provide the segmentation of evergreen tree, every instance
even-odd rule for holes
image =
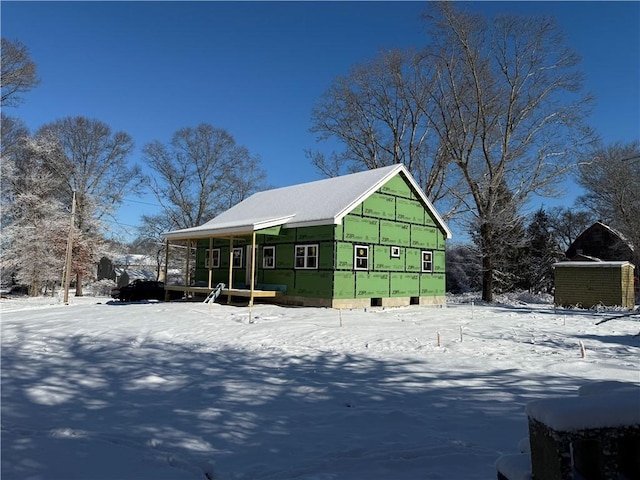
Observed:
[[[523,287],[534,293],[544,292],[549,293],[552,291],[554,283],[552,264],[561,259],[563,255],[558,242],[554,236],[550,218],[543,208],[540,208],[534,215],[527,228],[527,238],[524,257],[522,262],[523,270]]]

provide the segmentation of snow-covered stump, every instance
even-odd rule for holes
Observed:
[[[618,480],[622,474],[625,478],[639,478],[637,468],[637,459],[640,455],[640,388],[621,388],[610,393],[532,401],[527,406],[531,454],[532,472],[534,478],[563,480],[576,478],[573,473],[587,480],[591,479]]]

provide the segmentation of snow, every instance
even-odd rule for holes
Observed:
[[[391,309],[343,310],[256,305],[252,308],[205,304],[147,302],[123,304],[99,297],[71,298],[70,306],[50,297],[1,299],[2,353],[2,478],[43,480],[82,479],[279,479],[318,480],[359,479],[495,479],[497,459],[518,451],[518,442],[527,435],[526,405],[535,400],[577,396],[580,387],[604,381],[640,384],[640,327],[637,316],[625,316],[595,325],[613,312],[555,309],[550,303],[524,297],[493,306],[453,297],[445,308],[415,306]],[[591,394],[579,397],[599,399],[598,388],[591,387]],[[581,357],[580,342],[586,347],[586,358]]]

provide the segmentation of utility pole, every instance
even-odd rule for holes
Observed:
[[[71,215],[69,232],[67,244],[66,254],[64,282],[64,301],[65,305],[68,305],[69,294],[69,290],[71,274],[72,256],[73,235],[75,220],[75,215],[76,201],[75,203],[76,193],[74,189],[72,198]]]

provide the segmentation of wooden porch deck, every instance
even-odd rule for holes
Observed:
[[[184,292],[186,294],[201,294],[205,296],[212,292],[215,288],[202,287],[198,286],[176,285],[165,285],[165,290]],[[232,288],[230,289],[222,289],[220,296],[245,297],[251,297],[251,289],[242,289]],[[253,289],[253,298],[274,298],[283,294],[283,292],[274,290],[265,290]]]

